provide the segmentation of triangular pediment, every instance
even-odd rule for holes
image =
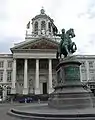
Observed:
[[[31,45],[24,46],[23,49],[56,49],[58,45],[59,44],[56,44],[52,41],[43,39],[41,40],[40,40],[30,44]]]
[[[57,49],[58,47],[58,42],[55,41],[50,39],[43,38],[39,39],[30,41],[18,46],[11,48],[14,49]]]

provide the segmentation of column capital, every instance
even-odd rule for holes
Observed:
[[[13,61],[16,61],[18,59],[14,58],[13,57]]]
[[[48,58],[48,60],[52,60],[52,58]]]
[[[39,61],[40,59],[39,58],[35,59]]]

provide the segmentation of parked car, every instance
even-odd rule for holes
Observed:
[[[29,103],[33,102],[33,99],[30,97],[26,97],[28,98],[23,98],[19,99],[19,102],[22,103]]]

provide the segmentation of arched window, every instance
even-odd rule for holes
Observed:
[[[34,27],[35,33],[38,34],[38,22],[36,20]]]
[[[41,30],[45,30],[46,29],[46,25],[45,21],[42,21],[41,24]]]
[[[38,22],[36,20],[35,25],[35,31],[38,31]]]
[[[49,32],[51,32],[51,23],[49,21],[48,26]]]

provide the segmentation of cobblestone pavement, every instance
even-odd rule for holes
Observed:
[[[7,113],[10,108],[14,108],[18,106],[24,106],[26,104],[18,104],[20,103],[16,104],[10,104],[2,103],[4,104],[0,103],[0,120],[21,120],[23,119],[13,117],[8,115],[7,114]]]

